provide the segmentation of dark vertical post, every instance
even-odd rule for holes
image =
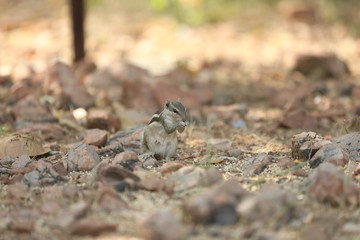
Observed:
[[[72,22],[73,41],[74,57],[74,62],[77,62],[82,60],[85,56],[85,51],[84,44],[85,46],[84,31],[84,19],[85,15],[84,6],[84,0],[69,0],[71,5],[70,7]]]

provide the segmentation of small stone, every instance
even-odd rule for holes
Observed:
[[[360,132],[353,132],[333,139],[332,141],[337,144],[339,145],[349,153],[351,159],[355,161],[360,162]]]
[[[301,212],[297,206],[297,202],[295,194],[286,190],[281,189],[278,185],[274,184],[265,184],[260,191],[254,194],[249,196],[239,203],[237,207],[237,212],[240,218],[250,223],[253,222],[259,222],[263,224],[275,224],[276,227],[282,224],[287,223],[291,220],[300,216]]]
[[[310,167],[313,168],[317,167],[320,163],[326,162],[331,163],[337,166],[345,166],[349,161],[349,157],[348,155],[339,145],[330,143],[326,145],[316,152],[316,153],[309,161]]]
[[[34,230],[35,224],[35,220],[33,219],[28,219],[26,220],[20,220],[14,221],[11,225],[11,230],[18,233],[25,233],[29,234],[30,233]]]
[[[111,138],[110,139],[108,144],[111,145],[120,145],[124,147],[126,149],[131,150],[136,152],[140,149],[141,145],[141,139],[143,135],[144,126],[139,126],[141,127],[135,127],[128,130],[121,131],[117,133]]]
[[[85,87],[75,75],[69,66],[61,62],[57,62],[49,67],[47,77],[44,83],[44,90],[48,95],[52,95],[56,97],[59,101],[56,105],[62,106],[67,105],[65,106],[71,105],[77,107],[82,107],[86,108],[90,107],[94,105],[94,100]]]
[[[64,230],[68,229],[80,218],[85,215],[85,214],[89,208],[89,204],[84,201],[80,201],[75,203],[74,203],[69,206],[65,210],[61,211],[60,211],[58,215],[56,215],[54,219],[48,221],[48,224],[53,228],[58,228]]]
[[[117,227],[115,224],[106,223],[106,222],[89,218],[85,219],[83,219],[79,221],[74,222],[74,223],[71,227],[71,231],[70,231],[72,235],[85,236],[97,236],[103,233],[116,231]]]
[[[200,157],[199,163],[202,164],[217,164],[227,162],[234,162],[238,160],[238,159],[234,157],[222,156],[214,156],[206,155],[201,158]]]
[[[57,212],[61,210],[62,208],[58,201],[56,200],[46,200],[45,202],[44,200],[40,209],[41,212],[45,214],[52,214]]]
[[[358,186],[334,165],[329,163],[323,163],[309,176],[308,181],[307,196],[311,199],[324,203],[328,203],[334,206],[343,206],[347,205],[353,207],[359,206],[360,202],[360,190]]]
[[[209,186],[221,180],[222,180],[222,175],[218,169],[214,167],[209,168],[205,169],[198,167],[188,166],[184,166],[186,167],[181,168],[175,172],[174,172],[169,176],[168,181],[174,185],[174,191],[179,192],[183,191],[199,186]]]
[[[146,173],[145,176],[140,176],[141,180],[140,181],[140,185],[144,190],[151,191],[161,191],[165,189],[165,181],[161,177],[149,172]]]
[[[333,239],[333,234],[328,228],[328,223],[324,222],[320,223],[312,223],[312,224],[305,227],[302,232],[300,240],[316,239],[319,240],[326,240]]]
[[[238,158],[244,154],[244,152],[240,149],[231,149],[227,151],[229,155],[229,156]]]
[[[87,129],[85,132],[85,137],[83,140],[83,142],[87,144],[92,145],[99,147],[103,146],[106,144],[108,136],[108,132],[104,130],[98,129]]]
[[[232,122],[232,127],[234,128],[238,128],[243,129],[247,128],[247,125],[245,121],[241,119],[239,119]]]
[[[169,161],[171,162],[166,162],[161,168],[160,170],[161,174],[165,175],[173,172],[176,171],[185,166],[182,162],[178,161]]]
[[[23,184],[19,182],[16,183],[9,186],[8,191],[9,197],[15,200],[24,199],[28,193],[28,188]]]
[[[56,172],[61,176],[65,176],[69,173],[68,172],[65,167],[63,163],[62,162],[58,162],[54,164],[53,167]]]
[[[354,176],[358,176],[360,173],[360,162],[356,167],[352,174]]]
[[[33,169],[32,171],[25,174],[23,178],[23,181],[26,185],[31,186],[42,186],[56,183],[59,181],[64,181],[64,177],[63,179],[54,169],[51,163],[43,161],[44,160],[37,160],[39,161],[33,163],[32,165]]]
[[[318,128],[318,118],[305,111],[301,110],[293,112],[291,112],[286,114],[279,124],[282,127],[294,129],[314,130]]]
[[[305,170],[301,168],[299,169],[297,169],[291,172],[292,175],[302,177],[306,177],[308,176],[308,172]]]
[[[331,141],[327,140],[315,140],[311,141],[308,141],[302,144],[299,150],[299,157],[298,159],[304,160],[308,160],[312,158],[321,148],[328,144],[331,144]]]
[[[80,188],[77,184],[73,183],[74,184],[68,184],[62,188],[61,192],[63,197],[73,200],[78,198],[80,193],[81,193]]]
[[[122,167],[116,165],[102,164],[97,170],[97,176],[99,179],[104,185],[114,187],[127,179],[131,179],[136,182],[140,181],[140,179],[138,176],[127,170]]]
[[[158,81],[155,88],[153,88],[156,100],[157,100],[158,105],[162,105],[166,100],[176,100],[176,98],[180,98],[185,106],[189,107],[187,108],[195,109],[200,107],[200,101],[196,95],[194,91],[187,90],[183,90],[171,82],[167,81]]]
[[[13,109],[14,114],[17,120],[32,122],[49,122],[57,120],[48,112],[48,111],[45,107],[41,105],[40,101],[33,95],[29,95],[17,102]]]
[[[225,151],[230,149],[232,144],[232,141],[228,139],[221,139],[213,138],[208,140],[209,144],[215,149],[221,151]]]
[[[172,213],[167,210],[157,210],[141,221],[140,226],[141,231],[142,229],[142,234],[145,239],[152,240],[182,240],[186,239],[186,232],[185,228],[176,217]]]
[[[339,57],[334,54],[327,55],[318,55],[320,56],[312,55],[299,55],[294,66],[292,70],[294,72],[299,72],[309,77],[316,77],[316,79],[327,78],[341,79],[342,78],[349,75],[350,71],[348,66],[343,60],[339,59]]]
[[[93,109],[88,112],[87,119],[87,128],[95,128],[107,130],[112,132],[117,130],[121,128],[121,123],[117,116],[110,112],[105,110],[104,110]]]
[[[63,159],[63,163],[65,167],[68,171],[83,171],[90,170],[98,164],[101,160],[100,158],[94,149],[94,148],[84,143],[82,143],[69,150],[67,156]]]
[[[349,233],[358,234],[360,233],[360,224],[359,224],[348,222],[349,223],[345,223],[342,227],[342,230],[341,231],[345,233]]]
[[[244,168],[244,175],[247,176],[252,176],[259,175],[271,162],[272,157],[265,153],[262,153],[257,156],[249,159],[245,161],[243,168]]]
[[[155,112],[160,109],[163,105],[164,102],[161,102],[161,105],[159,105],[154,93],[154,91],[148,89],[152,89],[152,86],[148,83],[144,81],[140,80],[141,81],[124,81],[124,92],[122,100],[122,102],[127,108],[132,109],[136,109],[145,110],[148,112]]]
[[[289,168],[295,165],[295,162],[289,158],[282,158],[277,161],[277,165],[282,168]]]
[[[226,181],[221,182],[209,189],[189,199],[184,201],[184,205],[183,205],[185,213],[189,216],[192,221],[196,223],[210,224],[213,223],[221,225],[226,225],[235,223],[238,219],[236,211],[236,207],[239,202],[248,194],[246,190],[242,188],[236,179],[231,179]]]
[[[28,155],[22,155],[15,159],[16,160],[12,163],[11,167],[14,168],[23,168],[25,167],[32,161]]]
[[[5,220],[5,224],[9,221],[9,230],[11,230],[17,233],[26,233],[28,234],[33,232],[34,230],[36,221],[40,218],[40,213],[35,209],[30,209],[26,207],[19,207],[11,210],[9,214],[3,218],[1,220]],[[2,233],[2,237],[4,236],[3,231]],[[1,225],[4,225],[3,221]],[[6,229],[5,231],[4,233],[6,233]]]
[[[128,170],[132,171],[137,167],[139,168],[141,165],[140,161],[138,160],[138,156],[135,152],[131,151],[124,151],[124,152],[117,154],[112,162],[113,164],[122,166],[123,167]]]
[[[291,140],[292,155],[293,159],[303,160],[307,160],[317,152],[315,151],[317,150],[313,148],[313,144],[311,144],[311,148],[308,152],[305,148],[300,153],[300,148],[305,144],[308,142],[313,143],[316,143],[324,140],[323,137],[322,137],[314,132],[303,132],[301,133],[293,136]]]
[[[121,101],[123,94],[124,89],[121,83],[121,79],[115,76],[107,69],[103,70],[99,70],[86,77],[85,82],[92,92],[96,93],[96,96],[103,96],[107,98],[111,101]]]
[[[113,188],[109,187],[102,187],[97,193],[96,198],[96,202],[101,209],[107,212],[119,211],[120,210],[129,208],[127,204],[117,193]]]

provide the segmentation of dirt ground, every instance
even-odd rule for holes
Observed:
[[[359,131],[360,95],[360,40],[351,35],[346,26],[325,22],[320,18],[310,23],[296,18],[290,10],[265,11],[261,9],[249,9],[236,19],[194,27],[179,23],[169,17],[151,14],[148,10],[135,11],[118,3],[106,4],[89,9],[86,23],[87,61],[71,67],[71,37],[66,4],[60,1],[51,1],[43,8],[28,12],[24,0],[14,7],[2,0],[0,35],[0,148],[9,149],[15,141],[23,143],[12,150],[0,152],[0,239],[265,239],[360,239],[360,203],[359,162],[337,137]],[[162,109],[166,99],[174,101],[179,98],[188,110],[189,126],[178,136],[179,142],[176,156],[170,163],[162,160],[139,161],[141,133],[154,112]],[[319,142],[329,141],[342,147],[334,155],[323,157],[327,161],[335,155],[335,170],[327,162],[311,168],[313,158],[299,158],[293,136],[303,132],[315,132],[320,138]],[[360,150],[359,136],[353,142],[355,151]],[[88,129],[101,129],[92,136]]]

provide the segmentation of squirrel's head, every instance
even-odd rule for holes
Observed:
[[[177,115],[177,117],[181,118],[182,121],[186,121],[186,115],[187,111],[186,109],[181,102],[179,98],[178,101],[174,101],[172,102],[167,100],[165,104],[165,109],[169,110],[169,111],[175,115]]]

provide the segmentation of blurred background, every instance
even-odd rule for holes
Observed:
[[[186,59],[194,69],[200,62],[223,58],[242,62],[250,67],[261,65],[276,65],[291,66],[298,53],[335,53],[347,60],[348,64],[358,67],[360,25],[359,0],[319,0],[315,1],[297,0],[135,0],[131,1],[121,0],[85,0],[86,8],[86,45],[87,57],[100,66],[105,66],[122,56],[156,74],[161,74],[174,67],[175,62]],[[69,6],[71,1],[59,0],[0,0],[0,62],[2,74],[7,74],[14,63],[31,62],[36,69],[43,70],[49,60],[58,59],[70,63],[72,59],[71,23]],[[359,68],[353,67],[354,72]]]

